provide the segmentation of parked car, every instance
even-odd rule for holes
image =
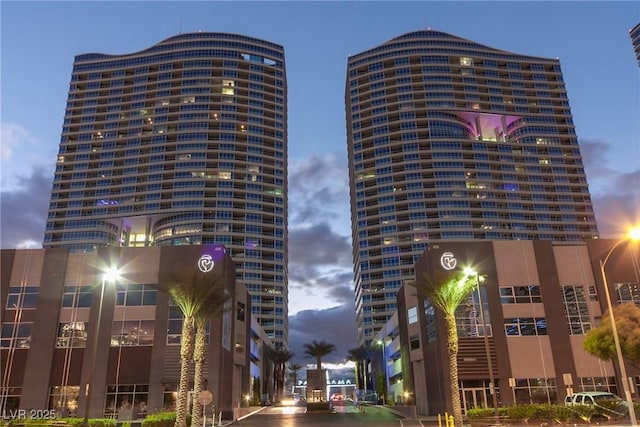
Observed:
[[[622,403],[623,399],[615,394],[608,392],[603,392],[594,391],[590,392],[579,392],[565,398],[565,405],[571,406],[576,405],[586,405],[588,406],[597,405],[602,402],[607,401],[614,402],[618,402]]]
[[[590,392],[579,392],[565,398],[565,405],[569,406],[580,405],[592,406],[601,408],[605,410],[605,412],[609,412],[616,415],[621,415],[627,411],[626,406],[626,402],[620,397],[615,394],[608,392],[592,391]]]

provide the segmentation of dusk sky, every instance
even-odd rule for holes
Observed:
[[[288,87],[290,347],[296,362],[306,364],[301,344],[322,338],[337,345],[339,351],[326,358],[330,363],[344,360],[348,349],[356,347],[344,97],[347,57],[374,47],[400,35],[429,27],[502,50],[560,60],[602,237],[619,237],[627,223],[640,223],[640,70],[627,32],[640,21],[640,2],[543,2],[428,1],[418,2],[302,2],[197,1],[193,2],[146,1],[134,2],[44,2],[0,1],[1,101],[0,248],[41,248],[43,233],[74,56],[85,53],[125,54],[140,51],[176,34],[201,31],[237,33],[284,45]]]

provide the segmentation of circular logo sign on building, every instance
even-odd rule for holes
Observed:
[[[198,267],[201,271],[205,273],[210,272],[213,268],[215,263],[214,262],[211,256],[212,255],[205,254],[203,255],[202,255],[198,261]]]
[[[443,253],[440,259],[441,266],[446,270],[452,270],[456,267],[457,263],[457,261],[453,253],[449,252],[444,252],[446,253]]]

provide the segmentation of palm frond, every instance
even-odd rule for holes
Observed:
[[[425,274],[415,282],[415,286],[419,293],[430,300],[437,307],[447,314],[453,314],[458,306],[467,298],[469,294],[476,286],[476,276],[470,276],[463,272],[458,273],[448,274],[441,273],[433,276]]]

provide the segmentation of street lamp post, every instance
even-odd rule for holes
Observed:
[[[476,283],[476,287],[478,295],[478,303],[480,307],[480,311],[483,335],[485,351],[487,361],[489,376],[489,387],[492,398],[492,402],[494,410],[494,414],[497,416],[499,415],[496,391],[495,388],[494,375],[489,344],[487,332],[487,328],[485,319],[483,303],[480,286],[480,278],[478,272],[470,268],[466,268],[465,273],[469,275],[475,275]]]
[[[638,426],[631,392],[621,348],[620,342],[612,306],[608,282],[606,277],[605,268],[607,262],[614,251],[620,244],[627,241],[627,239],[621,239],[611,248],[603,260],[599,259],[600,271],[602,278],[612,331],[620,373],[623,388],[629,412],[631,425]],[[635,229],[630,234],[630,238],[637,240],[640,236],[640,229]]]
[[[87,427],[89,426],[88,420],[89,416],[90,401],[91,395],[91,384],[96,363],[96,358],[98,343],[98,337],[100,328],[104,297],[106,283],[107,281],[111,282],[116,280],[119,276],[119,270],[115,268],[111,268],[102,275],[100,298],[99,302],[97,319],[94,327],[91,352],[91,359],[90,368],[86,385],[85,386],[85,403],[83,425]]]

